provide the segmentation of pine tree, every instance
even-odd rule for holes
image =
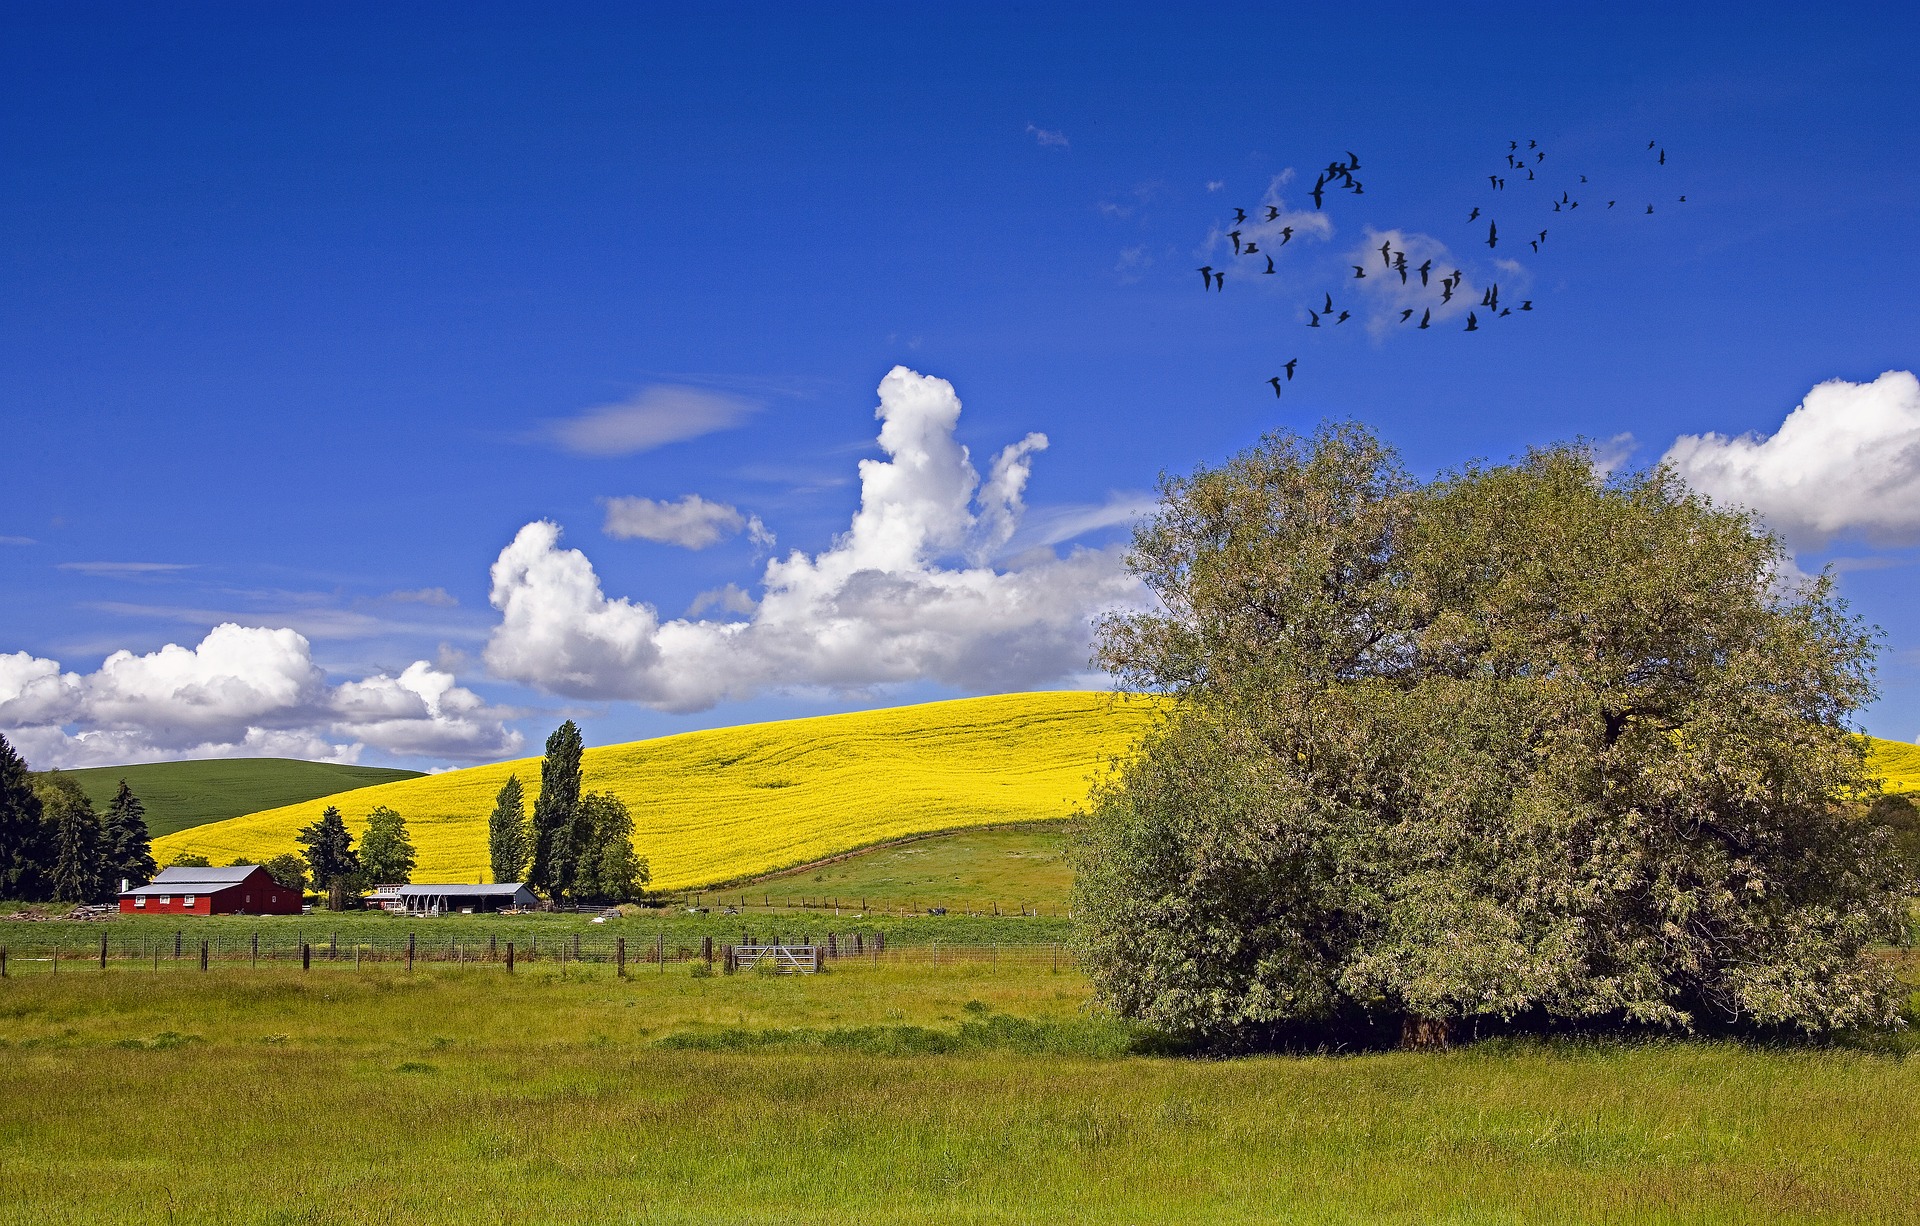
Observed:
[[[404,816],[386,806],[379,806],[369,815],[367,828],[362,837],[359,853],[365,876],[376,883],[406,884],[416,863],[416,851],[408,836]]]
[[[497,882],[518,882],[526,868],[529,842],[523,798],[523,786],[514,774],[499,791],[489,822],[489,855],[493,878]]]
[[[312,872],[315,886],[329,891],[329,910],[344,910],[346,891],[360,872],[360,861],[340,813],[336,807],[328,806],[317,821],[299,830],[295,840],[306,849],[306,860]]]
[[[46,898],[49,887],[48,874],[54,854],[42,806],[26,764],[4,736],[0,736],[0,899],[31,901]]]
[[[548,738],[541,769],[541,788],[532,813],[532,862],[528,884],[557,900],[570,891],[577,872],[580,843],[582,740],[577,726],[569,719]]]
[[[144,806],[123,778],[103,820],[103,868],[109,888],[115,887],[123,879],[136,886],[150,881],[156,872],[156,865],[151,853],[150,835],[144,819]]]
[[[101,822],[88,797],[74,780],[56,771],[36,779],[43,811],[54,831],[54,858],[50,878],[53,900],[74,903],[96,903],[104,894],[105,881]]]

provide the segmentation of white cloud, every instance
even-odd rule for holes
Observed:
[[[1815,546],[1842,535],[1857,535],[1887,546],[1920,542],[1920,382],[1911,371],[1888,371],[1869,384],[1835,379],[1814,387],[1771,436],[1749,434],[1734,438],[1714,433],[1680,436],[1662,457],[1694,489],[1720,501],[1749,507],[1797,547]]]
[[[435,607],[457,607],[459,600],[441,587],[429,587],[418,589],[393,591],[386,594],[384,600],[402,603],[415,603]]]
[[[0,535],[0,546],[30,546],[37,543],[34,538],[16,535]]]
[[[1626,464],[1638,447],[1638,441],[1631,432],[1622,432],[1594,444],[1592,452],[1592,467],[1600,477],[1605,478]]]
[[[688,616],[697,616],[710,608],[741,615],[751,615],[758,607],[758,602],[745,590],[730,582],[719,588],[701,592],[692,601],[688,610]]]
[[[57,568],[100,577],[122,577],[176,572],[193,568],[188,564],[162,563],[156,562],[65,562],[57,564]]]
[[[382,674],[332,687],[312,659],[307,639],[293,629],[252,627],[223,622],[192,648],[171,644],[151,653],[114,652],[90,675],[63,671],[56,662],[19,652],[0,656],[0,727],[40,767],[122,763],[190,757],[288,756],[351,762],[367,745],[400,755],[495,758],[518,750],[522,737],[502,723],[506,713],[491,708],[447,673],[417,661],[395,678]]]
[[[677,501],[657,501],[642,497],[617,497],[602,500],[606,510],[603,528],[606,535],[619,539],[643,539],[675,545],[692,550],[704,549],[737,534],[748,527],[748,519],[733,506],[707,500],[696,494],[689,494]],[[765,535],[764,527],[755,517],[753,524],[759,535]]]
[[[647,388],[626,401],[590,409],[574,417],[548,424],[548,437],[567,450],[590,456],[622,456],[636,454],[740,425],[757,407],[753,402],[722,393],[685,386],[663,385]]]
[[[1062,131],[1043,129],[1032,123],[1027,123],[1026,132],[1034,136],[1038,145],[1045,147],[1069,148],[1069,141]]]
[[[669,710],[689,711],[773,689],[816,686],[845,690],[897,682],[935,681],[978,693],[1081,681],[1088,665],[1092,621],[1101,611],[1144,601],[1144,590],[1124,570],[1121,547],[1036,556],[1017,567],[995,568],[984,560],[1018,529],[1032,456],[1046,444],[1037,433],[1000,451],[983,486],[966,448],[953,437],[961,405],[950,384],[896,366],[880,384],[880,444],[888,458],[860,462],[862,501],[847,531],[817,555],[795,552],[767,563],[748,621],[662,620],[651,605],[605,594],[590,561],[579,550],[560,548],[558,526],[544,520],[524,526],[492,566],[492,601],[503,617],[485,652],[494,674],[574,697],[631,699]],[[717,595],[694,611],[717,606],[747,613],[747,601]]]

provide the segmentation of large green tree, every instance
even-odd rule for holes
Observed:
[[[417,859],[415,848],[408,835],[404,816],[385,805],[375,808],[369,815],[366,829],[361,837],[359,855],[363,876],[371,883],[404,884],[409,882]]]
[[[611,793],[591,792],[583,795],[581,806],[587,833],[574,886],[576,896],[604,902],[625,902],[638,898],[650,878],[650,868],[647,860],[636,853],[632,844],[634,824],[626,805]]]
[[[495,882],[519,882],[526,869],[529,853],[529,838],[522,785],[516,775],[511,775],[498,793],[488,826],[490,868]]]
[[[136,886],[149,882],[156,873],[156,864],[151,853],[150,833],[144,819],[144,806],[123,778],[103,820],[103,868],[110,886],[116,888],[122,879]]]
[[[328,907],[333,910],[344,910],[348,891],[357,883],[361,870],[361,863],[338,807],[327,806],[320,818],[297,832],[295,841],[305,849],[305,858],[316,888],[326,890],[329,896]]]
[[[531,823],[532,843],[528,882],[532,887],[557,900],[569,893],[578,871],[578,862],[585,845],[584,813],[581,808],[583,743],[578,727],[570,719],[549,735],[541,768],[541,787],[534,806]]]
[[[1904,937],[1899,866],[1885,828],[1859,816],[1875,789],[1847,720],[1871,697],[1872,635],[1846,612],[1826,577],[1792,584],[1784,548],[1747,514],[1694,497],[1666,470],[1599,477],[1586,449],[1570,445],[1417,483],[1375,436],[1341,425],[1306,439],[1280,434],[1220,467],[1164,480],[1159,512],[1137,530],[1129,564],[1161,600],[1158,610],[1113,617],[1101,628],[1100,657],[1128,688],[1171,694],[1168,717],[1092,801],[1077,852],[1077,931],[1100,996],[1123,1012],[1226,1044],[1264,1042],[1302,1025],[1398,1023],[1406,1041],[1436,1041],[1479,1018],[1794,1028],[1811,1032],[1892,1021],[1898,993],[1872,947]]]
[[[98,815],[83,789],[70,777],[56,771],[38,776],[34,782],[46,821],[53,830],[54,861],[48,876],[53,900],[74,903],[101,902],[109,885],[104,869],[102,826]]]
[[[33,901],[46,898],[50,889],[49,874],[54,857],[51,832],[44,818],[42,806],[27,765],[4,736],[0,736],[0,899]]]
[[[304,859],[296,853],[284,852],[268,859],[262,866],[273,880],[284,888],[305,894],[308,887],[307,865]]]

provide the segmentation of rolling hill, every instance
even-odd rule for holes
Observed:
[[[1007,695],[711,730],[586,750],[585,787],[620,795],[635,815],[637,847],[651,862],[655,887],[678,889],[742,880],[914,834],[1066,817],[1086,794],[1090,781],[1148,725],[1157,704],[1094,692]],[[527,786],[529,808],[539,783],[539,758],[526,759],[377,784],[194,827],[155,841],[160,862],[191,849],[220,864],[241,856],[259,860],[294,848],[294,834],[330,804],[340,807],[357,839],[372,808],[388,804],[404,815],[419,853],[418,880],[481,880],[487,872],[486,820],[498,788],[513,773]],[[881,892],[903,875],[953,876],[951,868],[918,865],[945,855],[925,846],[879,862],[826,869],[807,892]],[[1870,757],[1892,791],[1920,790],[1920,746],[1869,738]]]
[[[634,813],[637,848],[650,860],[655,887],[675,889],[742,879],[910,834],[1067,816],[1112,757],[1126,749],[1153,716],[1154,704],[1095,692],[1006,695],[702,731],[585,751],[585,788],[618,794]],[[419,855],[416,880],[480,880],[487,873],[486,826],[496,792],[513,773],[527,786],[529,809],[540,778],[538,757],[382,784],[198,827],[156,841],[155,857],[164,863],[183,851],[198,851],[216,863],[295,850],[294,833],[329,805],[338,805],[357,839],[372,808],[385,804],[404,814]]]
[[[421,772],[272,758],[164,762],[70,770],[60,772],[76,781],[100,811],[106,809],[123,778],[145,806],[148,828],[154,838],[268,808],[293,804],[371,785],[419,777]]]

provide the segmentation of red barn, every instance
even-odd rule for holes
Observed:
[[[303,901],[301,894],[277,884],[261,865],[240,865],[220,868],[170,867],[162,870],[152,883],[120,893],[119,910],[127,914],[300,914]]]

